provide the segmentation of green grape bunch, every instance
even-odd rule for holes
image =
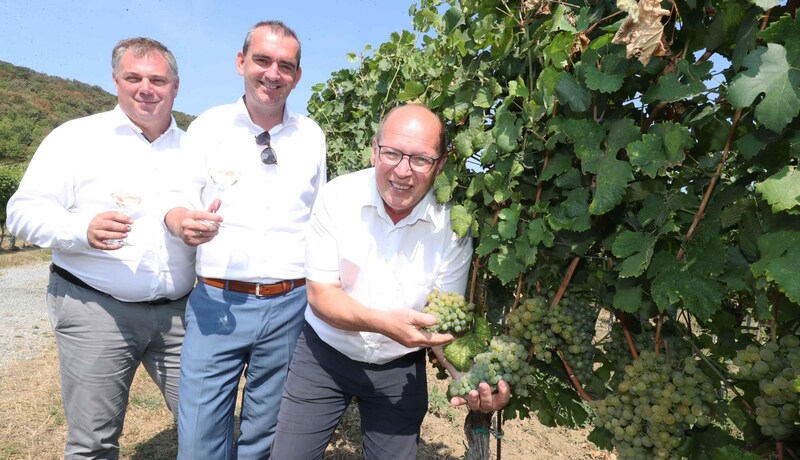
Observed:
[[[545,363],[551,363],[556,350],[560,350],[581,382],[586,381],[592,373],[596,349],[593,343],[595,332],[595,325],[599,310],[591,304],[590,300],[579,294],[564,296],[558,304],[551,307],[545,297],[537,296],[526,299],[513,311],[508,316],[509,335],[529,344],[534,358]]]
[[[709,426],[711,419],[711,410],[709,405],[715,401],[714,387],[711,381],[697,364],[696,358],[690,356],[683,359],[668,360],[664,355],[644,350],[635,361],[625,367],[624,377],[617,387],[617,392],[603,399],[590,402],[596,413],[594,426],[607,430],[613,435],[612,444],[617,448],[620,459],[656,458],[663,459],[679,459],[677,450],[687,437],[687,432],[693,428]]]
[[[800,338],[794,335],[786,335],[775,341],[771,341],[761,346],[749,345],[744,349],[739,351],[732,361],[737,368],[735,375],[742,380],[757,380],[759,384],[759,396],[754,398],[756,421],[763,435],[779,440],[800,436]]]
[[[421,312],[435,315],[437,319],[437,323],[424,329],[433,332],[448,333],[461,333],[470,330],[474,319],[475,304],[466,301],[463,295],[454,292],[440,291],[436,289],[427,296],[427,303]]]
[[[498,382],[503,379],[510,385],[512,395],[523,397],[529,396],[529,389],[534,383],[536,369],[527,362],[528,349],[519,339],[506,335],[501,335],[492,338],[488,350],[475,356],[474,363],[469,371],[457,378],[451,380],[448,391],[448,395],[465,397],[472,390],[477,390],[480,382],[487,382],[493,391],[496,391]]]

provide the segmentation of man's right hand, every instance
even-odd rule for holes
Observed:
[[[400,309],[386,312],[385,321],[382,321],[379,332],[388,337],[409,348],[418,347],[424,348],[445,345],[453,341],[455,337],[451,334],[444,334],[431,332],[424,329],[424,327],[432,325],[436,323],[436,317],[427,313],[423,313],[410,309]]]
[[[117,250],[123,246],[116,243],[108,243],[109,240],[120,240],[126,238],[131,230],[132,219],[124,213],[117,211],[106,211],[95,216],[90,222],[87,229],[87,240],[90,247],[103,250]]]
[[[180,238],[189,246],[197,246],[210,241],[218,234],[220,225],[223,219],[216,212],[221,203],[219,199],[215,199],[210,206],[208,211],[190,210],[183,208],[173,208],[165,215],[165,223],[172,234]]]

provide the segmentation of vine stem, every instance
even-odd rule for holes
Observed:
[[[638,359],[638,352],[634,343],[632,337],[622,314],[617,309],[616,315],[617,313],[618,320],[622,327],[623,333],[627,343],[632,356],[634,360]]]
[[[582,385],[574,373],[563,354],[560,350],[556,350],[556,351],[562,362],[568,374],[570,380],[580,395],[585,401],[590,402],[593,400],[589,394],[583,389]]]
[[[550,308],[552,308],[559,303],[570,282],[580,260],[580,256],[574,256],[558,290],[551,303]],[[570,380],[576,390],[585,401],[592,401],[591,396],[583,389],[582,385],[564,356],[561,350],[556,350],[556,351],[564,366]]]
[[[737,109],[734,115],[733,121],[728,136],[724,150],[723,155],[718,164],[715,173],[710,182],[707,188],[700,206],[686,235],[685,241],[689,241],[692,237],[704,213],[709,201],[712,193],[721,174],[725,162],[730,152],[732,144],[736,134],[736,130],[741,117],[742,109]],[[677,259],[682,261],[684,252],[683,245],[678,252]]]
[[[705,355],[694,342],[691,338],[691,333],[686,336],[694,354],[700,357],[701,360],[705,362],[712,371],[721,381],[725,383],[726,387],[732,391],[737,396],[744,406],[753,417],[755,417],[755,411],[752,406],[750,406],[734,385],[730,383],[729,379],[720,372],[716,365],[710,360]],[[690,324],[688,317],[686,319],[687,325]],[[687,312],[683,314],[688,316]],[[680,322],[676,323],[680,325]]]
[[[661,330],[664,323],[665,311],[660,312],[656,327],[656,332],[654,340],[654,350],[656,355],[660,354],[661,336]]]
[[[569,267],[562,281],[556,294],[552,300],[550,307],[551,308],[558,304],[563,296],[568,286],[580,260],[580,256],[575,256],[571,262]]]

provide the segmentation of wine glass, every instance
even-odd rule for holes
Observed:
[[[128,190],[119,190],[111,193],[111,197],[114,202],[121,212],[127,216],[130,216],[130,212],[137,206],[138,206],[142,199],[141,195],[135,192]],[[131,244],[121,239],[111,239],[106,241],[109,244],[116,244],[124,246],[130,246]]]
[[[216,197],[220,199],[224,191],[238,182],[240,175],[240,170],[233,162],[218,159],[209,161],[208,166],[208,177],[214,185],[216,189]],[[221,223],[205,220],[199,221],[207,225],[212,225],[221,226]]]

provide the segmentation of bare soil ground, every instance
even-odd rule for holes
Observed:
[[[30,351],[22,356],[0,347],[0,354],[11,356],[0,369],[0,459],[62,459],[66,424],[61,401],[57,359],[53,337],[45,318],[42,325],[36,324]],[[175,459],[177,436],[171,417],[158,390],[141,368],[133,384],[124,430],[120,443],[122,459],[135,460]],[[616,458],[613,454],[599,450],[586,440],[590,428],[572,429],[544,427],[535,419],[505,421],[502,427],[501,459],[595,459],[612,460]],[[445,396],[447,381],[436,380],[434,370],[429,368],[430,408],[423,424],[418,458],[423,460],[463,459],[466,449],[463,423],[468,410],[450,407]],[[326,460],[340,460],[361,458],[361,442],[358,412],[354,404],[345,415],[326,452]],[[48,263],[49,252],[26,247],[15,250],[7,250],[7,239],[0,251],[0,271],[14,267]],[[497,459],[496,434],[492,439],[491,458]],[[44,292],[46,281],[42,281],[42,299]]]
[[[55,347],[51,342],[36,358],[13,362],[0,371],[0,459],[61,459],[66,432],[66,424],[61,403]],[[145,372],[140,371],[135,379],[121,443],[121,458],[133,460],[175,459],[176,454],[176,434],[171,417],[158,391]],[[575,430],[545,427],[534,420],[513,420],[505,422],[502,428],[502,458],[511,460],[520,459],[613,459],[608,452],[600,451],[587,441],[588,429]],[[431,386],[437,389],[431,399],[431,409],[423,424],[418,458],[425,460],[463,458],[465,451],[463,425],[466,409],[449,407],[443,398],[447,383],[431,377]],[[334,436],[326,454],[326,459],[337,460],[361,458],[358,412],[353,406],[347,413]],[[496,458],[496,441],[492,439],[491,458]]]

